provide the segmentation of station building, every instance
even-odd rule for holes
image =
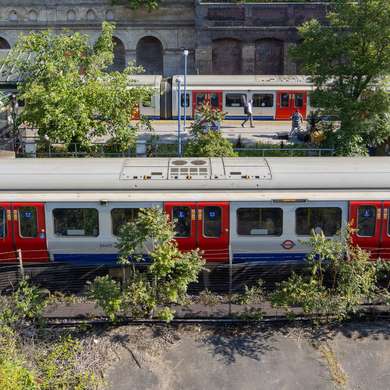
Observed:
[[[300,74],[299,64],[294,63],[288,55],[289,48],[299,42],[297,26],[314,17],[324,21],[328,5],[324,2],[278,3],[251,3],[207,2],[199,0],[162,0],[159,9],[149,12],[143,9],[133,10],[126,4],[126,0],[117,2],[115,6],[111,0],[0,0],[0,55],[5,55],[17,40],[19,34],[48,29],[55,31],[67,30],[87,33],[94,41],[99,34],[102,22],[106,20],[116,23],[114,69],[121,71],[130,61],[143,66],[146,74],[158,74],[166,77],[183,73],[183,49],[189,49],[189,74]]]

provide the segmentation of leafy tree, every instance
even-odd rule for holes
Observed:
[[[327,16],[328,23],[323,25],[317,20],[312,20],[305,23],[298,29],[303,42],[292,51],[293,57],[303,65],[304,72],[312,77],[316,89],[312,95],[312,101],[314,105],[322,109],[323,113],[334,115],[339,119],[340,126],[327,132],[328,141],[336,147],[338,154],[344,155],[365,154],[375,125],[375,120],[384,113],[389,111],[389,97],[385,90],[385,78],[390,74],[390,2],[386,0],[361,0],[357,2],[346,0],[333,0],[332,5],[332,10]],[[381,139],[376,139],[377,143],[390,136],[387,132],[381,134]]]
[[[189,283],[196,281],[204,263],[198,251],[180,252],[174,239],[174,224],[162,210],[157,208],[141,209],[137,221],[128,223],[122,227],[118,241],[118,247],[120,255],[119,263],[123,266],[122,292],[120,295],[118,282],[112,281],[108,276],[96,278],[91,287],[91,295],[112,319],[123,313],[129,314],[134,317],[145,317],[155,315],[164,320],[169,321],[173,319],[174,311],[170,305],[184,302]],[[144,263],[143,253],[148,253],[151,263],[143,273],[136,265]]]
[[[135,135],[135,128],[131,126],[131,117],[133,109],[151,93],[148,89],[136,86],[131,80],[131,75],[140,70],[131,66],[123,72],[105,72],[113,60],[113,37],[114,25],[103,22],[101,34],[93,46],[89,42],[89,36],[78,33],[69,33],[55,34],[49,31],[31,33],[20,37],[5,60],[6,64],[15,68],[20,75],[22,80],[18,85],[19,98],[25,102],[25,106],[21,113],[20,121],[38,129],[39,136],[52,142],[65,143],[77,142],[86,147],[94,137],[110,136],[127,146]]]
[[[134,9],[145,8],[149,11],[155,10],[159,7],[161,0],[126,0],[126,1],[130,7],[130,8]],[[112,4],[123,4],[123,0],[112,0]]]
[[[186,145],[185,150],[185,155],[189,157],[235,157],[238,155],[234,151],[232,144],[226,139],[222,135],[220,131],[204,131],[202,127],[198,124],[194,123],[192,127],[191,133],[191,137]]]

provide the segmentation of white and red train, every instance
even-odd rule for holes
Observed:
[[[23,262],[60,262],[76,264],[114,264],[117,258],[116,242],[119,229],[122,224],[135,218],[140,208],[160,207],[177,221],[177,243],[182,250],[200,248],[208,262],[254,263],[301,262],[309,249],[301,242],[308,239],[314,229],[332,237],[349,222],[357,229],[354,239],[356,244],[371,251],[372,257],[390,258],[390,162],[387,157],[367,158],[191,158],[67,159],[2,159],[0,167],[0,264],[8,264],[17,260],[17,250],[21,250]]]

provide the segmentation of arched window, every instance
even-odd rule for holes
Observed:
[[[272,75],[283,74],[283,67],[284,57],[283,42],[277,39],[270,39],[266,39],[258,40],[255,44],[255,74],[261,74]]]
[[[113,36],[114,52],[113,50],[114,55],[114,59],[112,64],[109,68],[108,71],[122,71],[125,69],[126,65],[126,56],[125,47],[123,43],[119,38]]]
[[[28,13],[28,19],[31,21],[37,21],[38,17],[38,13],[34,10],[30,10]]]
[[[160,75],[164,74],[163,69],[163,48],[162,44],[159,39],[152,36],[143,37],[138,43],[136,50],[136,59],[137,65],[141,66],[145,69],[145,74],[154,75]]]
[[[241,43],[239,40],[227,38],[228,39],[219,39],[212,42],[212,74],[230,75],[241,74],[242,68],[242,54]]]
[[[105,14],[106,21],[107,20],[111,21],[114,20],[114,15],[112,10],[107,10]]]
[[[11,49],[10,45],[7,40],[1,37],[0,38],[0,50],[9,50]]]
[[[94,10],[90,9],[89,11],[88,9],[86,16],[88,21],[93,21],[97,19],[96,14]]]
[[[18,15],[16,11],[14,10],[13,10],[9,12],[8,19],[10,21],[17,21],[18,19]]]
[[[67,13],[67,21],[75,21],[76,19],[76,14],[74,10],[69,10]]]

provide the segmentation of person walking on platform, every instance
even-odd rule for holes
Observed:
[[[246,118],[241,124],[242,128],[243,126],[244,128],[246,123],[249,119],[250,123],[250,127],[254,128],[253,122],[253,118],[252,114],[253,108],[253,100],[251,99],[249,100],[244,102],[244,113],[247,117]]]

